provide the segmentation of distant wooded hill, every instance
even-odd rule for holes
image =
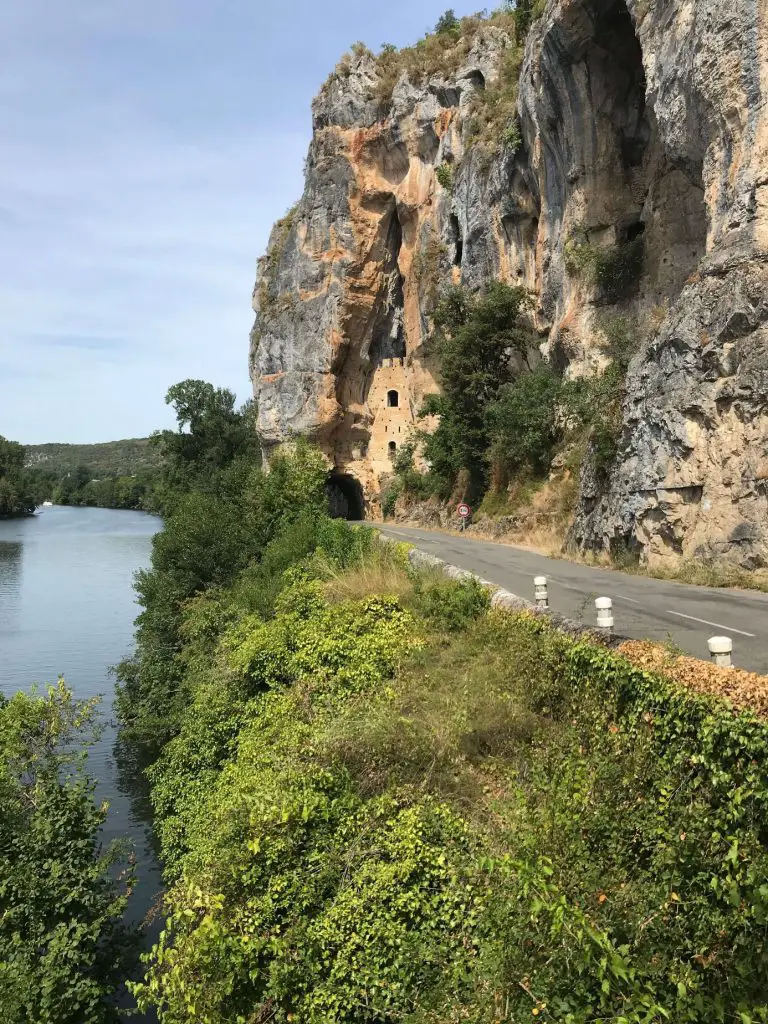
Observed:
[[[133,438],[104,443],[83,445],[52,443],[25,446],[26,468],[53,470],[60,476],[81,466],[88,469],[92,478],[133,476],[142,471],[159,467],[161,463],[161,455],[158,448],[150,444],[149,438]]]

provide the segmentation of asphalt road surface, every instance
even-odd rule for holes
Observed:
[[[723,635],[732,638],[734,665],[768,674],[768,593],[708,588],[657,580],[610,570],[589,567],[545,556],[509,545],[416,528],[376,524],[382,533],[404,540],[459,567],[473,572],[521,597],[533,600],[533,576],[547,575],[550,606],[554,611],[588,624],[596,623],[595,597],[612,597],[616,633],[634,638],[671,641],[688,653],[705,659],[709,658],[707,643],[709,637]]]

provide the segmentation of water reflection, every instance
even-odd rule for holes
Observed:
[[[116,786],[129,808],[132,835],[135,843],[140,833],[142,840],[142,847],[145,852],[145,860],[151,855],[153,859],[151,874],[139,879],[139,886],[144,888],[141,899],[134,905],[134,915],[141,913],[142,919],[149,914],[148,931],[153,934],[155,930],[153,918],[158,896],[162,893],[161,880],[156,868],[156,863],[159,858],[159,844],[152,828],[152,810],[149,785],[145,772],[153,759],[146,747],[136,743],[126,741],[118,734],[113,749]]]
[[[17,627],[20,606],[19,597],[21,587],[23,546],[20,541],[4,540],[0,539],[0,637],[6,631]]]

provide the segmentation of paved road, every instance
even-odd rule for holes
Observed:
[[[614,602],[615,629],[620,634],[640,639],[649,638],[664,642],[670,639],[686,652],[708,659],[707,639],[714,635],[727,635],[733,639],[735,665],[768,674],[768,594],[691,586],[580,565],[563,560],[554,559],[512,546],[451,534],[390,525],[376,524],[383,533],[405,540],[462,568],[473,572],[522,597],[533,600],[533,576],[548,576],[550,605],[554,611],[591,624],[595,622],[594,599],[599,596],[610,596]]]

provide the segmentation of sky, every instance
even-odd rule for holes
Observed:
[[[271,226],[301,194],[303,161],[311,134],[311,99],[342,53],[358,38],[376,50],[382,43],[411,44],[439,19],[445,2],[390,0],[385,4],[342,0],[103,0],[0,0],[0,141],[0,434],[27,444],[51,441],[85,443],[140,436],[173,423],[163,397],[171,383],[195,376],[232,389],[241,401],[251,396],[246,366],[256,259],[264,251]],[[457,14],[470,13],[473,4],[453,3]]]

